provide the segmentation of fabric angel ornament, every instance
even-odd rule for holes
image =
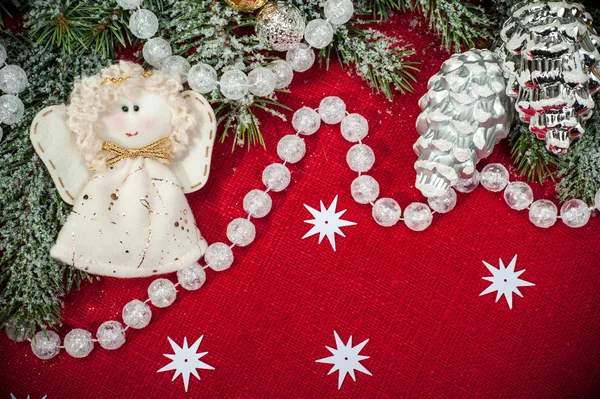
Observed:
[[[197,227],[185,195],[201,188],[208,178],[216,127],[214,112],[208,102],[196,92],[184,90],[178,76],[159,71],[145,72],[141,66],[132,62],[122,61],[75,84],[69,104],[47,107],[36,116],[31,127],[30,138],[37,152],[49,171],[61,197],[73,207],[51,251],[51,257],[93,274],[121,277],[140,277],[176,271],[196,263],[204,254],[207,244]]]

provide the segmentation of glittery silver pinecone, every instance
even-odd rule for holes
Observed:
[[[570,146],[571,138],[580,136],[584,131],[581,123],[592,115],[594,104],[592,94],[600,88],[599,74],[596,65],[600,57],[598,50],[599,39],[591,24],[591,17],[581,4],[553,1],[526,1],[515,6],[511,12],[511,16],[504,24],[501,34],[501,43],[498,53],[503,62],[503,67],[508,77],[507,92],[516,99],[516,108],[522,121],[529,124],[529,128],[540,140],[545,140],[547,149],[556,154],[564,153]]]
[[[423,111],[417,121],[417,130],[421,136],[413,147],[418,157],[415,166],[417,173],[416,186],[427,197],[442,195],[461,178],[472,178],[477,162],[491,153],[495,144],[508,135],[512,118],[513,102],[506,92],[505,80],[497,55],[491,51],[474,49],[460,54],[455,54],[443,63],[441,71],[429,79],[428,92],[420,100],[419,105]]]

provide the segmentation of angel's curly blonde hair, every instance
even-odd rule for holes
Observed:
[[[70,98],[70,102],[66,109],[67,125],[75,135],[77,144],[87,165],[94,170],[103,167],[109,155],[102,151],[102,141],[95,130],[100,115],[109,109],[111,104],[118,100],[122,96],[134,97],[139,90],[146,90],[163,96],[171,107],[172,119],[171,118],[172,131],[169,137],[172,142],[171,153],[173,157],[185,150],[188,144],[188,135],[196,124],[196,120],[188,110],[185,100],[180,94],[183,89],[179,76],[158,71],[154,71],[150,77],[141,77],[144,72],[142,65],[127,61],[120,62],[104,69],[99,74],[83,78],[75,84]],[[108,82],[104,79],[128,78],[124,81],[119,83]]]

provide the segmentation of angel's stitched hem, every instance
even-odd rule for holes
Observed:
[[[207,247],[206,241],[202,238],[195,247],[194,245],[185,255],[170,263],[156,267],[152,266],[152,262],[145,262],[145,267],[139,267],[131,266],[127,267],[93,261],[83,258],[79,258],[75,259],[75,267],[91,274],[105,276],[124,278],[139,277],[144,277],[174,272],[180,270],[193,264],[202,258]],[[72,265],[73,259],[72,248],[62,247],[55,245],[51,250],[50,255],[55,259],[66,264]]]

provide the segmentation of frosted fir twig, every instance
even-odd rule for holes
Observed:
[[[491,29],[493,25],[492,21],[489,16],[482,7],[467,1],[447,0],[404,0],[401,7],[405,10],[408,9],[422,13],[428,22],[429,28],[440,38],[442,46],[449,51],[459,52],[463,50],[475,47],[479,44],[483,44],[492,38]]]
[[[10,60],[25,70],[29,80],[29,86],[20,96],[26,107],[25,116],[20,122],[9,126],[3,125],[5,136],[0,145],[0,202],[2,209],[0,220],[0,290],[0,326],[10,320],[33,331],[36,326],[42,328],[60,323],[62,297],[74,287],[78,287],[87,275],[50,258],[49,251],[55,240],[59,229],[70,210],[69,206],[59,197],[53,183],[31,145],[29,138],[30,124],[39,110],[48,105],[66,102],[77,74],[94,74],[108,62],[101,57],[88,54],[63,58],[28,41],[9,39],[1,42],[9,52]]]
[[[592,119],[588,120],[585,126],[586,130],[578,142],[566,153],[559,158],[558,172],[557,175],[563,179],[557,184],[557,190],[561,201],[566,201],[570,199],[577,198],[581,199],[591,205],[594,203],[594,197],[600,188],[600,107],[596,106]]]

